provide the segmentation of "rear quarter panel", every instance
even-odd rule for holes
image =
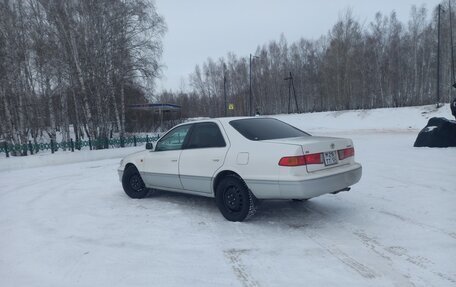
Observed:
[[[260,141],[250,141],[237,132],[227,121],[223,126],[231,142],[231,146],[227,154],[225,162],[223,166],[219,171],[230,170],[239,174],[256,197],[260,199],[267,199],[280,198],[279,180],[280,168],[278,164],[280,159],[285,156],[291,156],[303,153],[300,146],[295,145],[272,143],[268,143]]]

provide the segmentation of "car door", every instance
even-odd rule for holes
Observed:
[[[179,162],[179,173],[181,182],[184,189],[190,191],[209,194],[212,192],[211,185],[211,181],[214,174],[223,164],[229,147],[228,142],[223,135],[218,124],[212,122],[198,123],[193,125],[189,138],[185,145],[185,147],[181,154]]]
[[[145,163],[142,175],[147,187],[181,190],[183,188],[179,178],[179,158],[181,154],[183,146],[192,125],[189,124],[176,127],[169,132],[157,142],[155,149],[148,154],[145,158]]]

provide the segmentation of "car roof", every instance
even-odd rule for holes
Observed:
[[[193,120],[188,121],[184,123],[181,124],[205,123],[203,122],[215,122],[217,121],[223,123],[230,123],[228,122],[235,120],[248,119],[267,118],[271,118],[267,116],[255,116],[247,117],[249,116],[245,116],[241,117],[226,117],[212,118]]]
[[[270,118],[274,118],[270,116],[253,116],[247,117],[249,116],[244,116],[242,117],[228,117],[212,118],[208,118],[191,120],[191,119],[188,121],[174,126],[169,130],[164,133],[163,134],[160,138],[160,139],[164,137],[168,132],[175,128],[180,126],[193,124],[204,123],[212,122],[213,123],[218,123],[223,124],[221,125],[225,127],[229,126],[229,122],[234,120],[251,119],[259,119],[264,118],[262,119]]]

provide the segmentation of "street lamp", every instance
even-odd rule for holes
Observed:
[[[255,58],[259,59],[259,57],[254,55],[250,54],[249,63],[249,82],[250,86],[249,99],[249,115],[252,116],[252,59],[256,59]]]

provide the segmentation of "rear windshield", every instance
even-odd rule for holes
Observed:
[[[229,122],[232,127],[233,127],[240,133],[245,137],[250,140],[256,141],[277,139],[290,138],[298,137],[309,136],[309,134],[279,120],[271,118],[252,118],[248,119],[234,120]]]

